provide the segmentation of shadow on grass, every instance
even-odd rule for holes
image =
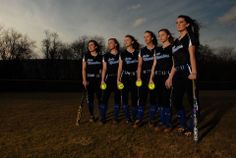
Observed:
[[[219,100],[219,102],[215,104],[211,104],[208,108],[206,107],[202,107],[202,111],[199,118],[200,125],[199,128],[199,142],[200,142],[216,127],[227,112],[233,107],[231,104],[232,103],[220,102]]]

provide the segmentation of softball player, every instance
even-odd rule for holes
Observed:
[[[186,120],[185,109],[183,105],[183,97],[186,91],[187,92],[188,100],[191,105],[193,105],[193,97],[192,80],[197,80],[197,65],[196,54],[197,50],[196,50],[199,45],[199,26],[196,21],[189,17],[184,15],[180,15],[176,20],[176,27],[180,35],[178,39],[175,40],[172,50],[173,54],[174,62],[174,66],[176,70],[173,80],[173,104],[178,112],[179,126],[177,130],[179,133],[183,133],[187,136],[190,136],[192,134],[193,126],[192,119],[189,125],[186,124]],[[197,93],[198,95],[198,90]]]
[[[122,97],[123,107],[125,114],[126,120],[130,125],[131,120],[136,120],[137,110],[137,86],[136,88],[137,73],[138,57],[139,53],[138,48],[139,50],[139,44],[136,39],[132,36],[130,35],[126,35],[124,39],[126,50],[120,55],[118,72],[117,77],[117,84],[123,83],[124,84],[124,88],[122,91]],[[128,104],[129,91],[131,95],[132,115],[130,117],[130,112]]]
[[[159,108],[160,116],[160,121],[156,127],[155,129],[156,131],[160,131],[164,130],[164,132],[170,132],[172,128],[171,117],[170,96],[172,84],[172,80],[174,72],[173,64],[172,59],[172,46],[173,38],[169,30],[167,29],[161,29],[158,33],[159,40],[162,44],[162,46],[157,48],[156,54],[155,55],[155,59],[153,64],[152,71],[150,79],[150,83],[154,82],[156,86],[157,100],[157,104]]]
[[[103,58],[103,67],[102,72],[101,85],[105,84],[106,85],[106,89],[105,87],[102,97],[102,102],[100,106],[100,120],[102,124],[104,124],[106,120],[106,114],[108,101],[111,93],[114,92],[114,117],[113,122],[114,124],[118,123],[119,112],[120,106],[120,92],[117,87],[117,73],[118,69],[120,52],[119,51],[119,43],[116,38],[111,38],[108,40],[108,44],[109,52],[106,53]]]
[[[150,91],[148,88],[149,81],[154,58],[154,54],[156,53],[157,43],[157,39],[154,33],[150,31],[145,31],[144,36],[144,40],[146,44],[147,45],[143,48],[142,48],[139,54],[138,70],[137,81],[137,82],[141,81],[142,85],[140,85],[141,87],[137,90],[141,91],[139,92],[140,96],[139,100],[140,100],[138,107],[137,114],[137,118],[134,125],[135,128],[140,126],[141,125],[144,113],[144,107],[146,103],[148,97],[149,95],[149,125],[152,127],[154,123],[155,115],[156,117],[157,108],[156,104],[155,91]]]
[[[101,103],[101,91],[99,86],[101,82],[101,77],[102,59],[102,55],[99,54],[99,50],[100,51],[98,43],[94,40],[90,40],[88,43],[88,52],[83,56],[82,65],[82,74],[83,84],[84,86],[87,90],[88,95],[87,99],[88,109],[90,114],[90,118],[89,120],[90,122],[94,122],[95,121],[94,110],[94,94],[96,94],[98,101],[99,106]]]

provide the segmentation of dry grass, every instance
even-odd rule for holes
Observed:
[[[68,157],[89,158],[152,158],[163,157],[177,158],[182,157],[211,158],[233,158],[236,154],[236,140],[235,136],[236,130],[236,96],[235,91],[216,92],[208,91],[201,92],[202,118],[200,126],[200,132],[201,140],[199,144],[193,144],[192,139],[173,134],[156,133],[145,125],[138,129],[134,129],[126,125],[122,115],[122,121],[116,126],[112,126],[110,120],[106,125],[101,126],[97,123],[92,124],[87,122],[87,108],[84,109],[85,114],[83,115],[82,122],[80,127],[75,127],[75,118],[77,107],[80,101],[81,93],[0,93],[0,157],[3,158],[7,157],[11,158],[16,157],[60,157],[64,158]],[[111,118],[112,113],[108,112]]]

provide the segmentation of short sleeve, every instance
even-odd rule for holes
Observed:
[[[142,50],[143,49],[139,50],[138,57],[142,57]]]
[[[143,56],[145,52],[145,47],[143,48],[139,51],[139,57],[143,57]]]
[[[197,46],[197,42],[195,37],[194,36],[194,35],[189,34],[188,38],[189,36],[189,46],[188,44],[189,47],[193,46]]]
[[[87,62],[87,57],[86,53],[83,53],[82,61],[85,62]]]
[[[123,61],[125,58],[125,52],[121,52],[120,55],[120,57],[119,58]]]
[[[104,54],[102,58],[102,62],[107,62],[108,60],[107,54]]]

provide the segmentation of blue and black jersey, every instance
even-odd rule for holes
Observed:
[[[151,72],[152,67],[154,58],[154,54],[156,53],[156,47],[155,47],[152,49],[151,50],[146,47],[145,47],[141,49],[139,56],[142,57],[143,62],[142,63],[142,71],[145,72],[145,71],[147,72]]]
[[[86,73],[89,74],[93,74],[97,75],[101,73],[102,63],[102,55],[97,54],[97,56],[92,56],[91,53],[86,53],[83,57],[83,62],[86,62]]]
[[[140,51],[136,50],[132,53],[131,53],[126,50],[122,53],[121,52],[121,57],[120,55],[122,62],[123,60],[123,70],[126,72],[135,72],[137,71],[138,61],[139,52]]]
[[[156,52],[155,56],[156,62],[157,60],[155,70],[160,71],[170,71],[172,67],[173,64],[172,59],[172,45],[169,45],[169,46],[165,48],[161,47],[158,47]]]
[[[195,38],[191,34],[187,34],[181,39],[176,39],[173,45],[172,49],[173,55],[175,66],[176,67],[183,65],[190,65],[190,64],[189,47],[192,46],[196,46],[197,44],[197,42]]]
[[[116,55],[114,55],[109,52],[107,53],[103,56],[103,62],[106,62],[107,64],[107,74],[110,75],[116,75],[118,70],[119,60],[120,53],[119,55],[118,51]]]

